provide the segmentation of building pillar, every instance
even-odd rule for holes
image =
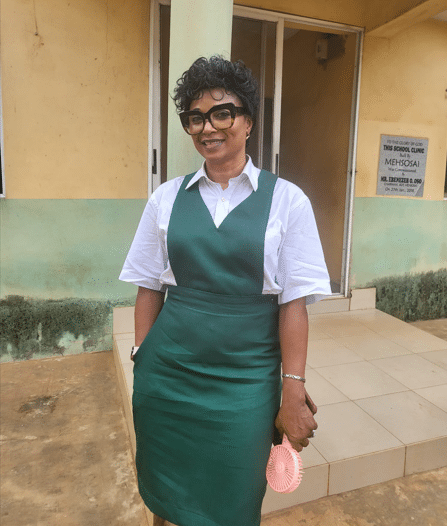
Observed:
[[[194,61],[201,56],[209,57],[214,54],[220,54],[229,59],[231,51],[232,20],[233,14],[233,0],[171,0],[171,7],[169,70],[169,93],[172,95],[178,78],[187,70]],[[169,99],[168,108],[167,179],[197,171],[203,161],[202,157],[197,153],[190,137],[186,134],[181,126],[173,101]]]

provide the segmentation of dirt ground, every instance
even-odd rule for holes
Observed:
[[[415,327],[430,333],[431,334],[447,341],[447,319],[440,319],[436,320],[419,321],[408,323]]]
[[[137,490],[129,440],[119,393],[112,351],[13,363],[1,364],[1,522],[3,526],[146,526],[145,512]]]
[[[447,526],[447,468],[440,469],[393,480],[388,482],[316,500],[264,518],[261,526],[421,526]]]

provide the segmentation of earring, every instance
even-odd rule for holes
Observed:
[[[248,140],[250,136],[250,133],[247,133],[246,138],[246,140]]]

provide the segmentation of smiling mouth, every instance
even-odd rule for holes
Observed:
[[[202,145],[207,146],[212,146],[221,144],[225,140],[221,139],[207,139],[200,141]]]

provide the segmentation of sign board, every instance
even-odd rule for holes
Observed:
[[[428,143],[428,139],[423,139],[411,137],[401,137],[397,136],[381,135],[377,190],[377,195],[393,195],[411,197],[422,197],[424,188]]]

